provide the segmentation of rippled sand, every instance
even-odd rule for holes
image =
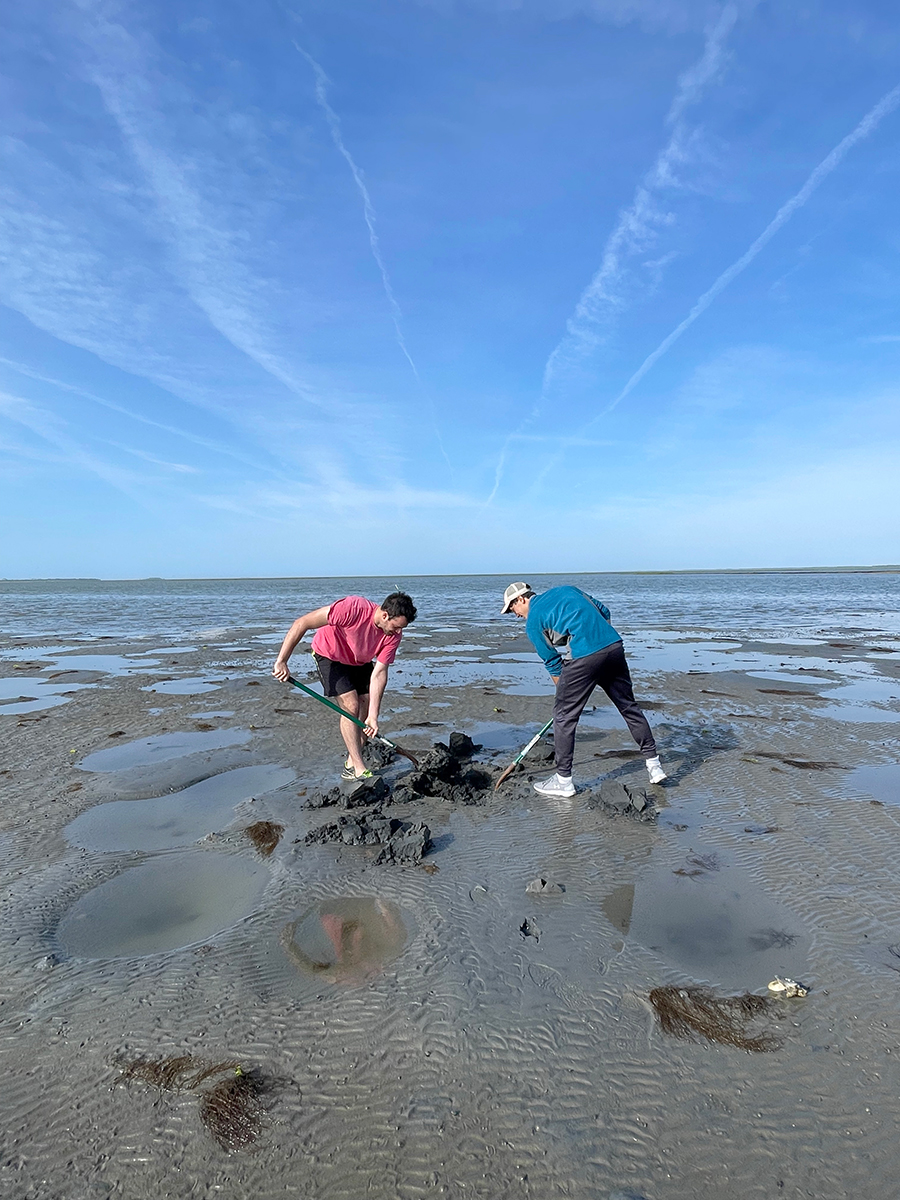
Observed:
[[[861,640],[786,645],[658,637],[632,649],[632,666],[671,776],[658,826],[607,817],[589,801],[602,780],[644,783],[625,728],[599,695],[578,736],[575,775],[584,791],[564,806],[539,800],[522,771],[482,807],[405,806],[432,827],[434,871],[373,865],[368,850],[303,845],[303,835],[331,814],[303,808],[306,794],[334,780],[343,756],[330,714],[268,677],[265,654],[223,644],[133,656],[127,643],[82,644],[66,677],[66,651],[0,659],[2,763],[0,953],[0,1031],[4,1055],[0,1194],[20,1200],[164,1196],[396,1200],[400,1197],[645,1197],[649,1200],[896,1194],[896,1098],[900,1089],[900,780],[900,654],[880,636],[876,654]],[[551,690],[524,643],[493,627],[411,641],[391,678],[383,727],[416,751],[457,728],[483,742],[482,760],[505,764],[549,716]],[[260,1136],[249,1150],[226,1153],[203,1128],[197,1098],[122,1079],[121,1062],[185,1054],[238,1062],[271,1081]],[[777,1003],[771,1025],[782,1046],[764,1054],[664,1035],[647,1000],[657,985],[707,983],[723,994],[762,993],[774,973],[801,979],[813,988],[805,1000]],[[241,831],[261,819],[285,827],[275,851],[266,858]],[[565,885],[559,895],[525,894],[536,876]]]

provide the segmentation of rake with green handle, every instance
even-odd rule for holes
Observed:
[[[538,732],[504,771],[496,781],[494,790],[497,790],[502,782],[508,777],[534,747],[537,743],[549,730],[553,723],[552,717]]]
[[[360,728],[365,730],[366,726],[365,722],[347,712],[341,707],[295,679],[291,676],[288,676],[287,682],[331,709],[345,719],[349,720]],[[410,760],[417,769],[419,765],[418,760],[410,753],[380,734],[375,734],[372,740],[383,743],[399,754]]]

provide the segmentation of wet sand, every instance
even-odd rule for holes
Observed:
[[[116,1196],[345,1198],[631,1196],[653,1200],[894,1194],[897,1173],[896,1100],[900,1083],[900,644],[884,638],[772,643],[657,633],[627,644],[635,678],[672,778],[652,795],[662,812],[656,825],[609,815],[593,801],[618,781],[647,786],[623,722],[598,693],[578,732],[575,800],[551,804],[533,794],[524,769],[477,807],[427,800],[390,809],[391,815],[427,821],[434,844],[423,866],[374,865],[373,849],[303,843],[334,811],[305,808],[309,796],[334,784],[343,754],[331,714],[270,677],[270,649],[220,640],[192,646],[7,641],[0,649],[0,841],[4,883],[0,908],[0,1026],[3,1049],[1,1194],[23,1200]],[[405,640],[385,701],[382,730],[418,754],[458,729],[484,745],[476,764],[504,766],[549,716],[552,686],[517,630],[495,623],[482,629],[424,628]],[[122,1079],[122,1061],[184,1055],[239,1062],[273,1080],[259,1137],[250,1149],[228,1153],[203,1128],[197,1098]],[[708,984],[722,994],[757,993],[778,973],[812,985],[807,999],[778,1002],[772,1024],[781,1046],[765,1054],[665,1035],[647,999],[656,986]],[[242,831],[259,820],[284,827],[274,852],[265,856]],[[525,892],[538,877],[563,885],[554,895]],[[383,771],[392,784],[409,769],[399,760]]]

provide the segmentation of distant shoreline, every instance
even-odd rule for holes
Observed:
[[[660,570],[570,571],[524,571],[524,575],[565,577],[575,575],[624,576],[741,575],[900,574],[900,563],[895,565],[740,568],[691,568]],[[191,583],[271,581],[288,581],[304,579],[391,579],[393,575],[350,575],[258,576],[161,577],[157,576],[120,578],[102,577],[0,577],[0,583]],[[479,578],[492,578],[510,576],[516,572],[473,572],[412,574],[399,572],[403,579]]]

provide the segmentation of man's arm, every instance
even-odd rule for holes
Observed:
[[[610,610],[606,605],[587,593],[584,593],[606,621],[610,623],[611,617]]]
[[[559,676],[562,665],[562,659],[555,647],[551,646],[545,636],[539,620],[535,620],[529,615],[526,625],[526,633],[536,651],[543,661],[555,683]]]
[[[378,720],[381,702],[388,678],[389,666],[376,660],[370,681],[369,704],[365,730],[366,735],[371,737],[378,733]]]
[[[330,607],[327,605],[312,611],[300,617],[293,623],[285,637],[272,671],[273,675],[282,682],[286,682],[290,674],[288,662],[293,651],[308,631],[320,628],[328,623]]]

